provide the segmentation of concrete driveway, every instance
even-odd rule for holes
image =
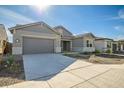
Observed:
[[[15,88],[19,87],[24,88],[22,87],[33,88],[57,88],[55,87],[63,88],[61,87],[68,88],[90,88],[115,88],[119,87],[120,88],[124,88],[124,64],[94,64],[87,62],[83,60],[76,60],[72,58],[66,57],[58,54],[54,55],[55,54],[51,55],[47,54],[47,58],[43,58],[46,57],[45,55],[37,55],[34,61],[32,62],[31,59],[29,63],[28,60],[28,59],[33,58],[33,55],[27,56],[29,55],[24,56],[25,59],[28,63],[27,63],[24,63],[25,67],[30,63],[31,63],[35,64],[34,65],[34,66],[29,66],[26,70],[27,75],[27,79],[31,79],[36,78],[33,80],[27,81],[9,86],[6,86],[10,88],[14,87]],[[42,61],[38,61],[39,65],[33,63],[36,62],[37,62],[36,60],[41,60]],[[51,62],[49,66],[48,63],[44,63],[44,62],[49,62],[47,61]],[[38,72],[34,69],[36,69],[37,66],[39,70]],[[41,62],[42,63],[46,65],[42,66],[44,65],[41,66]],[[54,67],[52,68],[45,68],[47,67]],[[47,74],[44,74],[44,72],[47,72]],[[53,74],[54,72],[56,73],[57,71],[57,74]],[[31,75],[34,78],[30,78]],[[38,58],[37,58],[38,56],[40,57]],[[58,57],[58,59],[55,58]],[[34,68],[32,69],[31,67],[32,67]],[[40,59],[45,59],[43,60]],[[29,70],[30,68],[31,70]],[[44,68],[41,68],[42,67]],[[33,71],[34,70],[36,71]],[[44,77],[41,77],[42,76]]]
[[[51,75],[56,74],[60,72],[64,69],[66,68],[74,62],[75,62],[76,59],[64,56],[60,54],[34,54],[30,55],[23,55],[24,67],[25,74],[26,78],[26,80],[32,80],[37,79],[43,77],[45,77]]]

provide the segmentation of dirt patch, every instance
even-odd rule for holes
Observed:
[[[78,59],[88,60],[90,57],[90,55],[88,55],[77,53],[63,53],[64,56],[66,56]]]
[[[24,71],[23,62],[22,57],[19,56],[21,55],[17,56],[18,55],[14,56],[15,61],[14,59],[15,62],[18,66],[19,67],[15,69],[18,71],[11,71],[7,68],[4,67],[0,69],[0,87],[11,85],[16,83],[23,82],[25,80]],[[2,57],[2,63],[7,61],[6,58],[7,60],[7,56],[3,56],[5,57]],[[3,64],[1,67],[4,66]]]
[[[113,55],[106,56],[108,55],[101,56],[103,55],[98,56],[92,55],[91,57],[90,55],[89,62],[90,62],[98,64],[124,64],[124,57],[114,56],[116,55],[112,56]]]

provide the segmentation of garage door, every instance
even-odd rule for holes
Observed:
[[[23,54],[30,54],[43,53],[53,53],[54,51],[54,40],[50,39],[35,38],[24,37],[23,40]]]

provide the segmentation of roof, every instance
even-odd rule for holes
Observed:
[[[124,42],[124,39],[119,39],[121,40],[117,40],[119,41]]]
[[[0,40],[7,40],[7,34],[5,28],[3,24],[0,24]]]
[[[56,26],[52,29],[56,29],[59,28],[63,29],[68,32],[72,35],[73,35],[71,32],[61,25],[57,26]]]
[[[112,40],[113,42],[113,39],[100,37],[96,37],[95,41],[96,40]]]
[[[40,25],[41,24],[45,25],[57,34],[60,35],[59,33],[47,24],[45,22],[41,21],[42,22],[37,22],[26,24],[22,25],[18,24],[16,26],[9,28],[9,29],[12,34],[14,29],[19,29],[31,26],[36,25]]]
[[[80,38],[86,36],[92,36],[94,38],[96,37],[91,33],[83,33],[85,34],[80,34],[75,36],[75,38]]]

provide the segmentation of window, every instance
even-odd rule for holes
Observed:
[[[93,47],[92,43],[88,40],[86,42],[86,46],[89,47]]]
[[[90,47],[92,47],[92,44],[90,44]]]
[[[87,43],[87,47],[89,47],[89,40],[87,40],[86,43]]]

